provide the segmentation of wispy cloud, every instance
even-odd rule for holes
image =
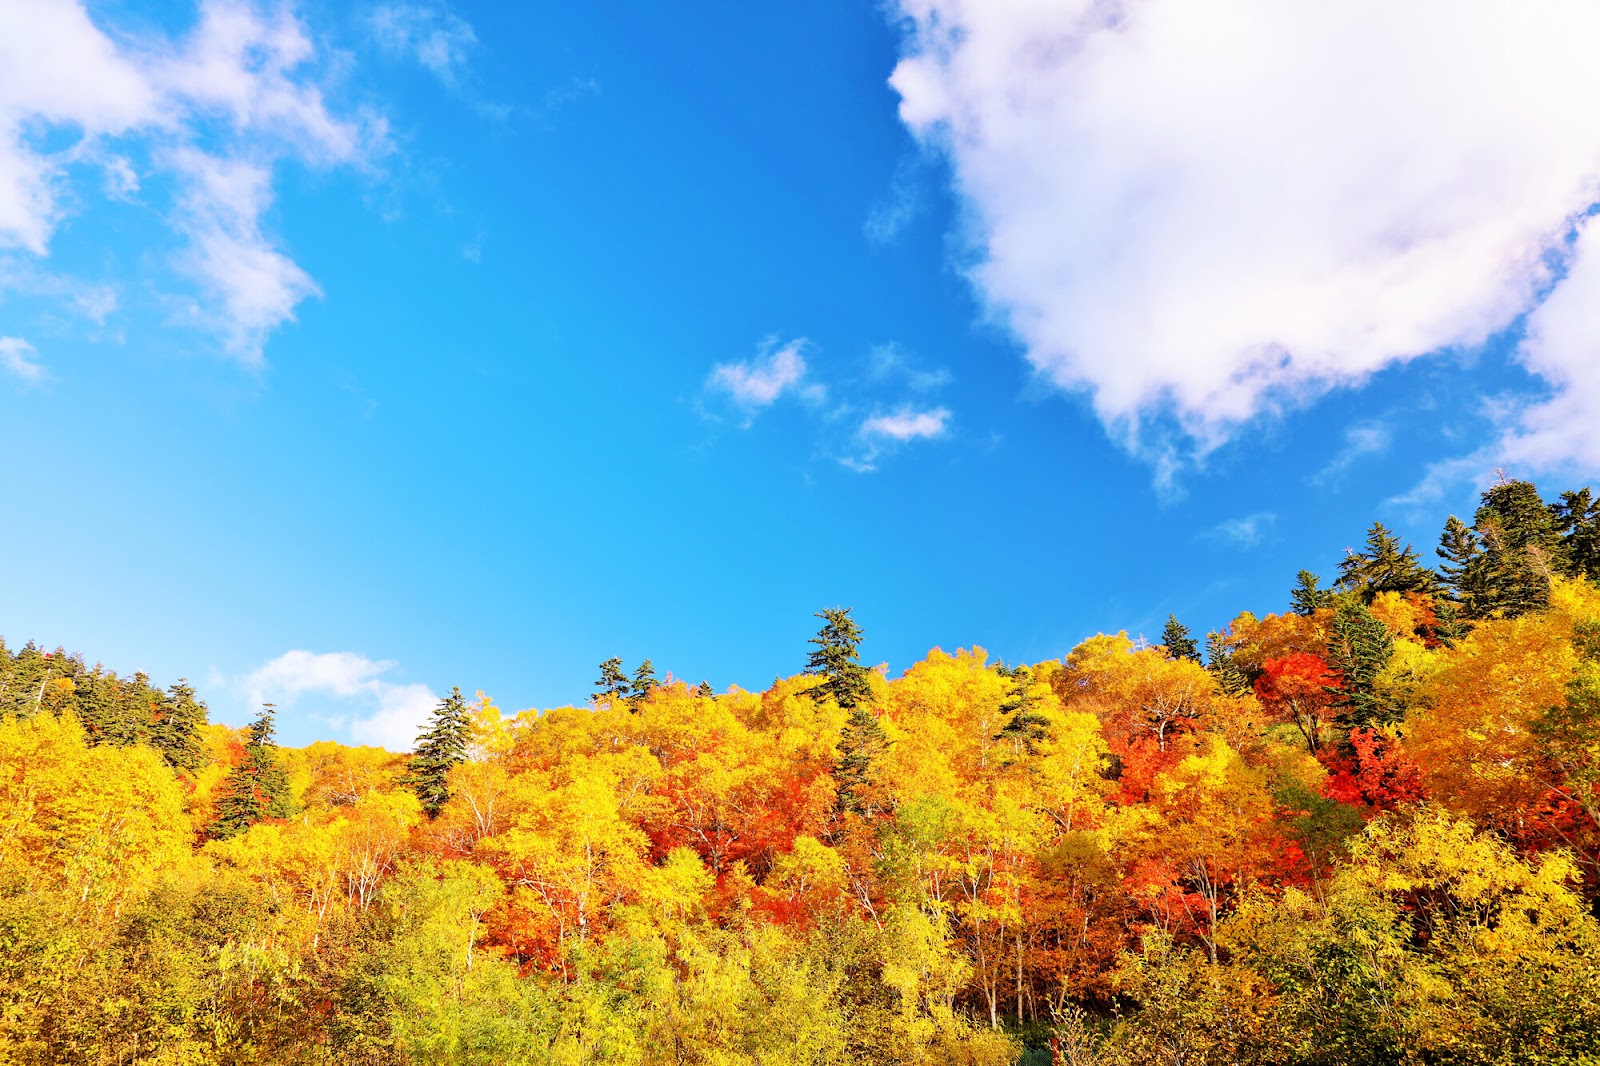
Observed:
[[[0,369],[5,371],[27,382],[38,382],[45,374],[43,365],[36,360],[36,351],[30,343],[18,337],[0,337]]]
[[[1206,534],[1209,539],[1243,548],[1249,548],[1258,545],[1275,527],[1277,515],[1271,512],[1261,512],[1224,521],[1211,528]]]
[[[62,220],[95,190],[113,202],[144,195],[151,175],[169,178],[176,189],[166,218],[186,243],[175,265],[197,285],[189,320],[220,332],[228,352],[248,363],[258,363],[267,334],[293,317],[295,306],[318,289],[262,227],[277,164],[290,160],[313,167],[365,167],[389,150],[386,125],[372,113],[339,114],[326,101],[314,37],[287,7],[260,8],[248,0],[202,0],[197,23],[180,38],[110,34],[75,0],[0,5],[0,168],[0,249],[11,248],[42,261]],[[115,303],[100,298],[85,309],[89,314],[110,315]],[[62,138],[38,138],[41,129],[62,132]],[[99,170],[97,188],[81,178]]]
[[[868,353],[867,364],[869,380],[876,382],[899,381],[915,391],[924,392],[941,388],[951,382],[952,376],[948,370],[941,367],[925,368],[916,364],[896,343],[874,345]]]
[[[1309,479],[1313,485],[1324,486],[1334,483],[1354,464],[1363,458],[1381,454],[1389,449],[1392,439],[1392,433],[1388,425],[1378,422],[1367,422],[1348,427],[1345,432],[1343,448],[1324,467]]]
[[[838,459],[841,464],[856,472],[867,473],[877,471],[879,458],[888,450],[917,441],[942,438],[947,434],[952,415],[946,407],[921,410],[905,407],[890,413],[870,416],[861,423],[856,434],[857,450]]]
[[[355,742],[382,746],[395,751],[409,751],[439,699],[425,684],[399,683],[384,679],[398,666],[392,661],[374,661],[352,652],[315,653],[296,649],[274,658],[239,680],[235,687],[243,691],[253,706],[267,701],[289,710],[307,696],[330,699],[343,708],[343,714],[324,718],[329,724],[346,730]]]
[[[892,243],[899,235],[923,210],[925,197],[922,188],[922,176],[926,166],[921,154],[903,158],[896,166],[888,188],[871,209],[863,227],[864,234],[871,243],[879,245]]]
[[[781,344],[771,336],[760,343],[757,354],[749,360],[715,365],[706,381],[706,389],[726,396],[745,412],[745,427],[752,423],[755,414],[787,395],[798,394],[816,402],[825,396],[824,386],[806,381],[807,363],[804,354],[810,343],[804,338],[797,338]]]
[[[469,23],[444,6],[408,3],[383,4],[372,12],[370,23],[374,37],[384,50],[394,56],[414,59],[449,88],[459,88],[471,57],[479,43],[475,32]]]

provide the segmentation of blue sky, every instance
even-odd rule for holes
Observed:
[[[219,721],[244,722],[254,699],[277,698],[286,743],[322,737],[401,743],[438,692],[459,684],[515,709],[583,700],[604,657],[753,689],[800,668],[820,606],[854,605],[869,656],[897,672],[931,648],[981,645],[1012,661],[1055,657],[1097,630],[1156,635],[1170,610],[1201,633],[1244,609],[1278,611],[1300,566],[1328,574],[1374,518],[1396,526],[1430,552],[1445,514],[1469,512],[1487,471],[1502,464],[1552,490],[1586,483],[1600,466],[1600,382],[1594,369],[1600,270],[1584,245],[1600,156],[1589,55],[1597,26],[1582,4],[1553,13],[1509,50],[1487,4],[1424,57],[1434,29],[1420,14],[1374,28],[1359,7],[1337,26],[1317,6],[1221,4],[1201,34],[1180,5],[1152,1],[1123,26],[1066,3],[1053,15],[953,2],[771,6],[90,4],[35,0],[1,10],[0,168],[0,444],[10,458],[0,634],[83,650],[116,670],[194,680]],[[1350,73],[1281,62],[1311,48],[1351,52]]]

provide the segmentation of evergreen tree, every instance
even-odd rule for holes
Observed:
[[[1474,522],[1481,528],[1489,517],[1495,519],[1500,531],[1502,547],[1509,549],[1523,549],[1535,547],[1548,554],[1556,550],[1559,540],[1556,519],[1531,482],[1506,478],[1502,475],[1501,479],[1482,494]]]
[[[611,657],[600,664],[600,678],[593,686],[600,690],[594,697],[596,701],[610,701],[627,698],[630,693],[630,686],[622,667],[622,660],[618,657]]]
[[[1443,561],[1440,569],[1444,584],[1463,615],[1468,618],[1480,618],[1486,613],[1487,590],[1485,580],[1487,564],[1481,540],[1474,529],[1453,515],[1447,519],[1437,552]]]
[[[841,731],[838,760],[833,771],[837,786],[836,812],[869,815],[874,811],[875,761],[888,747],[887,737],[868,703],[871,692],[867,669],[859,661],[858,647],[863,637],[860,628],[850,616],[850,608],[826,609],[816,614],[824,623],[817,636],[809,642],[816,646],[808,657],[805,673],[823,679],[809,690],[815,699],[830,699],[850,714]]]
[[[215,839],[228,839],[242,833],[252,825],[267,819],[290,817],[293,812],[288,780],[277,759],[273,735],[274,704],[265,703],[260,716],[249,728],[242,759],[227,775],[217,803],[215,817],[208,827],[207,835]]]
[[[818,611],[815,616],[825,621],[818,635],[809,642],[817,647],[808,656],[805,674],[824,679],[809,690],[816,699],[831,699],[842,709],[851,710],[870,697],[869,670],[860,664],[857,650],[862,638],[861,629],[850,616],[850,608]]]
[[[639,703],[646,699],[652,690],[658,686],[658,682],[652,660],[647,658],[636,670],[631,686],[631,694],[628,698],[630,704],[630,708],[636,710]]]
[[[199,732],[207,722],[207,707],[197,699],[195,691],[184,678],[169,688],[161,704],[158,716],[151,724],[149,742],[161,752],[167,763],[177,769],[194,772],[205,762],[205,754]]]
[[[1291,609],[1295,614],[1310,617],[1317,610],[1330,605],[1330,592],[1319,588],[1320,576],[1302,568],[1297,575],[1297,584],[1291,592]]]
[[[1338,695],[1344,709],[1336,719],[1344,730],[1392,722],[1396,717],[1378,700],[1374,682],[1393,654],[1393,642],[1386,627],[1366,606],[1354,601],[1346,601],[1336,608],[1325,659],[1341,676],[1344,686],[1329,690]]]
[[[1478,606],[1480,616],[1513,617],[1548,606],[1551,578],[1560,544],[1556,521],[1531,483],[1503,478],[1481,495],[1481,504],[1474,517],[1474,527],[1485,549],[1481,565],[1482,599]]]
[[[1011,683],[999,709],[1005,723],[993,739],[1013,741],[1029,754],[1037,754],[1037,745],[1048,737],[1049,719],[1037,710],[1038,699],[1033,690],[1036,683],[1034,672],[1028,665],[1009,668],[1002,663],[996,665],[996,672],[1009,679]]]
[[[1250,680],[1233,660],[1227,649],[1226,639],[1222,633],[1213,631],[1207,635],[1206,669],[1212,673],[1219,687],[1226,695],[1238,697],[1248,694],[1251,690]]]
[[[1559,554],[1562,570],[1569,575],[1600,582],[1600,499],[1596,498],[1588,486],[1575,492],[1564,492],[1559,502],[1551,506],[1553,525],[1561,537]]]
[[[1178,621],[1174,615],[1170,613],[1162,633],[1162,645],[1166,648],[1167,657],[1174,660],[1187,659],[1197,663],[1202,661],[1198,645],[1187,627]]]
[[[711,699],[715,697],[715,692],[708,681],[703,680],[696,689],[696,695],[700,698],[707,699]]]
[[[1369,530],[1365,544],[1361,551],[1350,551],[1340,565],[1339,587],[1359,593],[1364,603],[1370,604],[1381,592],[1432,594],[1437,585],[1437,575],[1420,564],[1418,552],[1410,546],[1402,544],[1397,536],[1380,522],[1375,522]]]
[[[453,687],[450,694],[442,700],[432,713],[428,725],[419,736],[403,777],[398,782],[417,795],[430,819],[436,817],[450,797],[448,778],[453,767],[467,760],[467,750],[471,735],[471,718],[465,701],[458,687]]]

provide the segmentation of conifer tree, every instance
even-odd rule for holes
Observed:
[[[823,679],[809,690],[815,699],[830,699],[849,714],[841,733],[834,775],[837,785],[836,811],[870,815],[873,810],[874,761],[888,748],[888,739],[868,703],[871,692],[868,671],[859,661],[858,648],[862,638],[861,629],[850,616],[850,608],[835,608],[816,612],[825,624],[810,642],[817,647],[809,654],[805,673]]]
[[[1214,676],[1220,689],[1227,695],[1236,697],[1248,694],[1251,689],[1250,681],[1234,661],[1227,649],[1226,639],[1222,633],[1214,631],[1207,635],[1206,669]]]
[[[711,699],[715,697],[715,691],[707,680],[702,680],[696,690],[696,694],[699,698],[706,699]]]
[[[417,795],[430,819],[436,817],[450,798],[448,779],[451,768],[466,761],[471,732],[471,717],[458,686],[453,688],[432,713],[428,725],[418,737],[413,753],[408,761],[405,776],[398,782]]]
[[[149,743],[161,752],[167,763],[177,769],[193,772],[203,764],[205,757],[199,731],[207,722],[207,708],[184,677],[177,684],[170,686],[150,727]]]
[[[996,672],[1010,680],[1008,691],[999,708],[1005,722],[993,739],[1011,741],[1030,754],[1037,754],[1037,745],[1048,737],[1049,719],[1037,710],[1038,699],[1033,690],[1036,682],[1034,671],[1026,665],[1010,668],[1001,663],[996,665]]]
[[[1600,499],[1596,498],[1589,486],[1574,492],[1564,492],[1559,502],[1550,506],[1554,527],[1560,535],[1560,560],[1563,571],[1572,576],[1600,580]]]
[[[1481,504],[1474,517],[1474,527],[1485,549],[1481,565],[1482,600],[1479,605],[1480,615],[1510,618],[1548,606],[1551,579],[1560,545],[1556,521],[1530,482],[1503,478],[1481,495]]]
[[[1391,723],[1395,718],[1378,698],[1375,689],[1376,678],[1392,656],[1394,642],[1383,623],[1362,603],[1347,600],[1335,612],[1325,659],[1341,676],[1344,685],[1329,690],[1337,694],[1344,709],[1336,720],[1345,729]]]
[[[1302,569],[1297,573],[1297,584],[1291,592],[1291,608],[1294,614],[1306,617],[1312,616],[1316,611],[1330,605],[1330,592],[1319,588],[1320,577],[1308,570]]]
[[[1163,629],[1161,643],[1165,647],[1168,658],[1175,660],[1186,659],[1199,663],[1201,659],[1199,648],[1189,629],[1177,620],[1174,614],[1169,613],[1169,617]]]
[[[600,690],[594,697],[596,701],[607,701],[627,698],[630,693],[630,686],[622,667],[621,657],[611,657],[600,664],[600,678],[593,686]]]
[[[1476,531],[1452,514],[1447,520],[1437,551],[1443,562],[1439,570],[1451,597],[1459,606],[1460,612],[1467,618],[1484,617],[1487,594],[1485,583],[1486,561],[1481,540]]]
[[[657,687],[658,682],[652,660],[647,658],[637,669],[632,681],[629,698],[630,708],[636,710],[638,705],[648,697],[651,691]]]
[[[1390,591],[1401,593],[1432,593],[1437,586],[1437,575],[1420,564],[1418,552],[1410,546],[1402,544],[1397,536],[1380,522],[1375,522],[1369,530],[1362,551],[1350,551],[1340,565],[1339,587],[1359,593],[1364,603],[1370,604],[1379,593]]]
[[[265,703],[260,716],[249,728],[242,759],[228,774],[217,802],[215,817],[208,827],[207,835],[215,839],[228,839],[242,833],[252,825],[267,819],[290,817],[293,812],[288,780],[277,760],[273,731],[275,708],[273,704]]]

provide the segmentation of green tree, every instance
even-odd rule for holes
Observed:
[[[1447,520],[1436,552],[1443,561],[1440,569],[1444,583],[1452,600],[1459,605],[1462,614],[1469,618],[1483,617],[1488,596],[1485,580],[1487,564],[1482,542],[1476,530],[1452,514]]]
[[[458,686],[449,693],[432,712],[428,725],[419,736],[400,783],[416,795],[430,818],[436,817],[450,798],[448,779],[453,767],[466,761],[471,732],[471,717]]]
[[[193,773],[204,763],[205,755],[199,732],[207,722],[207,709],[204,703],[198,700],[194,689],[183,678],[169,688],[150,727],[149,741],[161,754],[170,766]]]
[[[875,807],[871,797],[875,780],[874,762],[888,747],[888,739],[868,703],[871,693],[868,669],[860,663],[858,649],[863,636],[860,628],[850,616],[850,608],[833,608],[815,614],[824,624],[810,643],[817,647],[808,656],[805,674],[823,679],[809,690],[814,698],[831,700],[850,714],[842,729],[834,775],[838,786],[836,810],[868,815]]]
[[[266,702],[259,717],[249,727],[242,759],[229,773],[217,802],[215,816],[206,833],[214,839],[228,839],[238,835],[262,820],[288,817],[294,812],[288,781],[278,761],[273,736],[275,705]]]
[[[1481,566],[1483,598],[1479,608],[1482,615],[1510,618],[1548,607],[1551,577],[1560,543],[1555,519],[1531,482],[1503,479],[1484,492],[1473,525],[1485,549]]]
[[[994,740],[1012,740],[1030,754],[1036,754],[1039,743],[1048,738],[1049,719],[1036,708],[1040,700],[1034,690],[1036,682],[1034,671],[1027,665],[1009,668],[1002,663],[996,665],[996,672],[1011,682],[999,709],[1005,721]]]
[[[1320,576],[1302,568],[1297,575],[1297,584],[1291,592],[1291,608],[1295,614],[1308,617],[1314,614],[1316,610],[1329,606],[1330,592],[1319,588]]]
[[[629,698],[630,707],[636,709],[639,703],[645,700],[658,685],[658,681],[652,660],[647,658],[640,665],[635,672],[631,685],[631,694]]]
[[[1380,522],[1375,522],[1369,530],[1363,550],[1349,552],[1341,562],[1338,583],[1341,588],[1359,593],[1364,603],[1370,604],[1379,593],[1390,591],[1401,593],[1432,593],[1437,585],[1437,575],[1420,564],[1418,552],[1410,546],[1402,544],[1397,536]]]
[[[711,699],[715,697],[715,692],[708,680],[702,680],[696,690],[696,695],[700,698],[707,699]]]
[[[631,691],[629,682],[622,668],[622,661],[620,657],[611,657],[600,664],[600,678],[593,686],[599,690],[594,697],[598,701],[607,701],[619,699],[627,699]]]
[[[1214,676],[1220,689],[1229,696],[1243,696],[1251,691],[1250,680],[1234,661],[1228,650],[1226,637],[1222,633],[1213,631],[1207,634],[1206,669]]]
[[[1161,644],[1166,648],[1168,659],[1187,659],[1197,663],[1201,661],[1199,648],[1189,629],[1177,620],[1174,614],[1170,614],[1162,632]]]
[[[1554,527],[1561,535],[1560,552],[1562,567],[1567,574],[1600,581],[1600,499],[1596,498],[1588,486],[1575,492],[1564,492],[1559,502],[1550,506]]]
[[[1346,730],[1391,722],[1397,717],[1377,697],[1375,681],[1393,653],[1393,641],[1383,623],[1359,602],[1347,601],[1336,610],[1327,647],[1326,662],[1341,674],[1343,685],[1330,690],[1338,695],[1344,708],[1336,720]]]

